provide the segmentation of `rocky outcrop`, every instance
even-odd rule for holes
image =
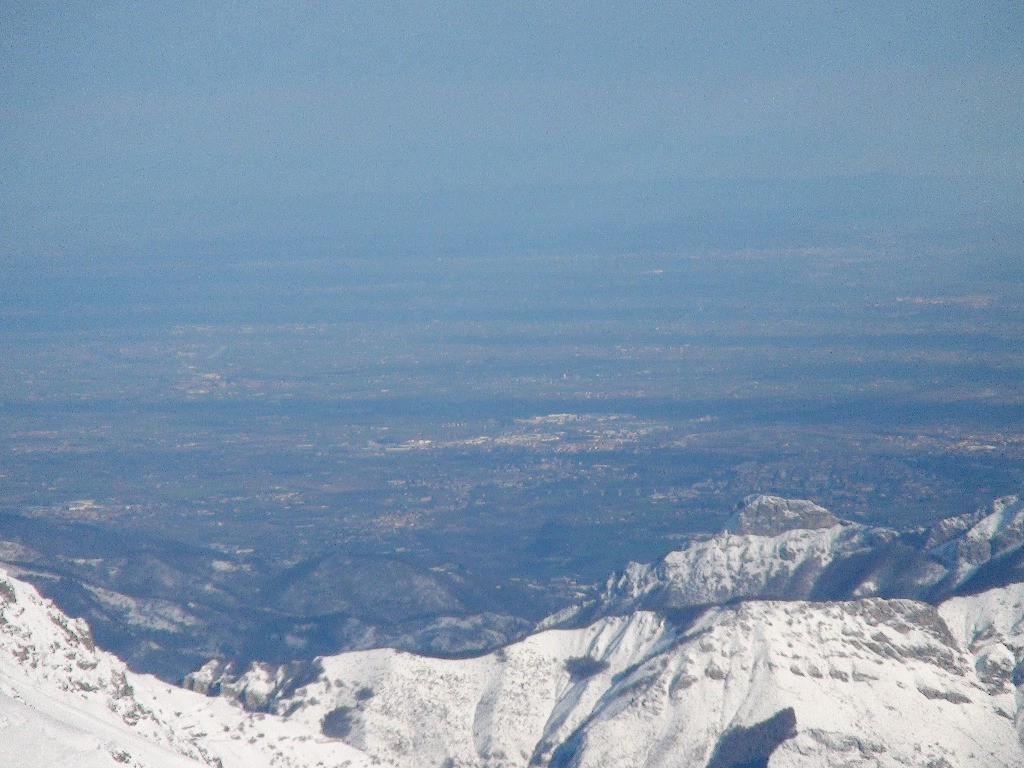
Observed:
[[[730,527],[733,532],[738,535],[776,536],[790,530],[816,530],[830,528],[840,524],[840,520],[826,509],[810,501],[789,499],[768,495],[756,495],[745,498],[743,505]]]

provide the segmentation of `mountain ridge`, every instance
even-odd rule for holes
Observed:
[[[972,582],[986,589],[1024,579],[1024,503],[1018,495],[996,498],[989,509],[942,520],[927,528],[903,531],[842,521],[813,502],[762,495],[748,497],[723,533],[690,542],[653,563],[630,563],[620,572],[611,576],[597,600],[568,608],[543,621],[541,627],[568,626],[640,608],[659,610],[692,609],[747,599],[832,600],[873,596],[910,598],[936,603],[951,596],[972,591]]]
[[[570,768],[689,765],[723,768],[756,765],[777,768],[846,765],[1010,768],[1024,763],[1024,584],[1014,582],[972,593],[979,576],[1020,553],[1024,507],[1016,496],[997,500],[988,510],[908,533],[835,522],[817,505],[774,497],[752,497],[735,518],[745,532],[729,531],[688,545],[656,565],[633,565],[609,581],[603,604],[549,619],[526,638],[468,659],[436,658],[394,649],[352,651],[291,665],[256,664],[241,672],[214,660],[189,676],[190,691],[129,671],[122,661],[96,647],[85,621],[68,618],[32,586],[0,572],[0,747],[13,767],[49,765],[249,768],[389,766],[393,768]],[[891,565],[865,556],[871,545],[890,548],[895,542],[921,556],[909,565],[915,575],[927,564],[929,580],[910,582],[941,601],[865,594],[845,599],[811,600],[795,597],[797,590],[815,591],[833,563],[862,558],[844,589],[859,589]],[[726,596],[720,605],[704,606],[686,602],[708,594]],[[698,574],[714,583],[686,584]],[[794,597],[764,597],[773,589]]]

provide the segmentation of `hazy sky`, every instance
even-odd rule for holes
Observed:
[[[310,2],[250,3],[7,2],[2,3],[0,247],[22,258],[195,245],[211,252],[253,242],[284,248],[294,241],[324,241],[342,248],[491,250],[582,245],[671,249],[691,238],[780,216],[796,222],[887,217],[1014,221],[1024,203],[1024,5],[1017,0],[987,2],[557,3]]]

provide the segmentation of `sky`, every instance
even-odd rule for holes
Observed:
[[[875,228],[912,232],[930,228],[1018,232],[1024,206],[1024,5],[1015,0],[984,2],[783,2],[517,3],[513,2],[41,3],[7,0],[0,10],[0,245],[10,262],[101,264],[105,259],[175,257],[207,259],[337,254],[388,256],[589,250],[658,251],[713,246],[806,245]]]

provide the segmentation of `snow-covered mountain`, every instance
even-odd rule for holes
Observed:
[[[226,700],[206,697],[130,671],[119,659],[95,647],[88,627],[80,619],[70,619],[29,585],[0,571],[0,763],[7,768],[95,768],[104,767],[195,768],[202,765],[224,768],[362,766],[370,762],[361,752],[337,741],[317,738],[298,722],[244,711]]]
[[[761,495],[749,498],[727,531],[702,541],[695,541],[652,564],[632,563],[609,581],[602,596],[592,604],[572,608],[548,620],[546,626],[577,624],[605,615],[627,613],[640,608],[662,610],[692,609],[749,599],[834,600],[873,596],[913,598],[936,602],[948,596],[1024,580],[1024,501],[1014,495],[995,500],[988,510],[944,520],[930,528],[904,532],[843,522],[813,502]]]
[[[208,696],[130,672],[120,661],[95,647],[85,623],[66,617],[28,585],[8,576],[0,580],[0,743],[6,766],[356,766],[500,768],[515,766],[706,766],[710,768],[823,766],[1024,766],[1024,584],[1014,583],[975,592],[973,587],[1013,570],[1020,549],[1023,511],[1018,499],[1001,499],[989,510],[909,534],[838,523],[828,512],[809,503],[758,496],[741,509],[729,533],[692,544],[652,566],[632,566],[611,581],[602,603],[570,617],[552,618],[542,630],[492,653],[469,659],[439,659],[386,648],[321,657],[307,665],[255,665],[240,675],[214,661],[190,677],[190,685]],[[965,592],[934,603],[882,595],[897,584],[932,594]],[[840,600],[806,600],[827,583],[861,596]]]
[[[975,610],[956,638],[936,608],[914,601],[873,598],[837,603],[753,602],[709,610],[685,631],[654,612],[638,611],[627,617],[607,617],[583,629],[543,631],[493,654],[470,660],[442,660],[385,650],[348,653],[324,659],[318,678],[271,705],[313,730],[324,725],[377,760],[396,766],[729,766],[756,765],[787,766],[858,765],[925,765],[1020,766],[1024,757],[1014,719],[1020,719],[1012,673],[1022,650],[1006,633],[997,651],[975,648],[971,639],[986,622],[987,608],[998,607],[991,621],[1006,627],[1021,605],[1013,595],[996,592],[949,606],[951,617]],[[276,686],[262,671],[255,671],[233,684],[266,692]]]

